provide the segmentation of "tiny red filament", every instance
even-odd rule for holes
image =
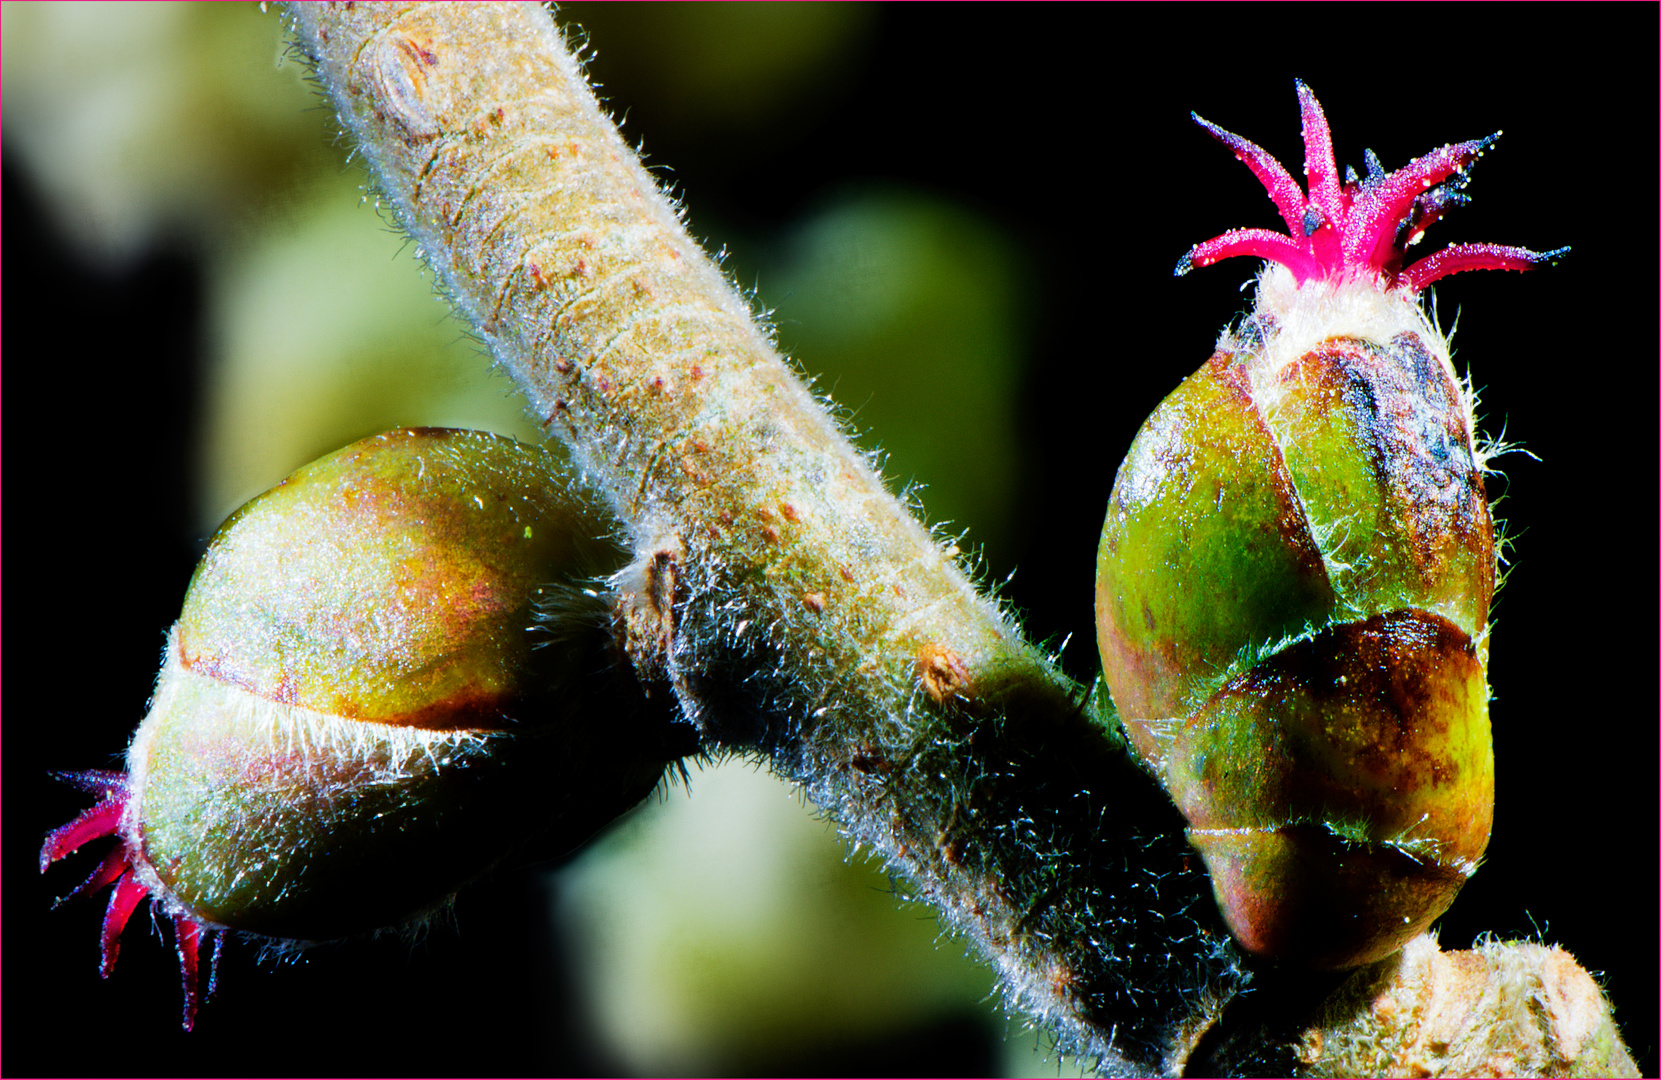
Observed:
[[[42,872],[52,863],[68,855],[87,843],[115,833],[126,805],[125,793],[118,796],[107,796],[104,800],[85,811],[70,822],[48,834],[41,850],[40,863]]]
[[[182,915],[176,915],[173,919],[175,931],[176,948],[180,963],[184,994],[183,1029],[187,1031],[192,1030],[198,1002],[198,973],[199,949],[202,930],[200,924]]]
[[[134,877],[130,867],[119,878],[111,895],[102,926],[101,939],[101,978],[110,978],[120,951],[120,936],[134,910],[147,896],[147,889]]]
[[[125,773],[91,771],[71,774],[58,774],[60,778],[100,797],[100,801],[68,823],[48,833],[39,858],[42,871],[92,841],[117,834],[130,797],[130,787]],[[120,937],[136,908],[151,895],[135,874],[131,857],[124,839],[105,856],[93,873],[62,900],[114,884],[100,933],[100,974],[107,979],[112,973],[120,952]],[[204,930],[200,923],[181,913],[172,916],[184,995],[183,1028],[191,1031],[199,999],[199,956]],[[210,996],[215,984],[221,939],[215,941],[209,985]]]

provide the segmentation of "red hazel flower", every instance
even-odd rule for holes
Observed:
[[[1567,254],[1569,247],[1542,253],[1519,247],[1493,244],[1453,244],[1403,269],[1405,250],[1420,240],[1426,228],[1452,208],[1469,201],[1460,190],[1468,180],[1468,168],[1499,136],[1499,132],[1482,139],[1443,146],[1388,174],[1372,151],[1366,151],[1367,176],[1361,178],[1350,168],[1340,185],[1328,124],[1318,100],[1302,81],[1297,82],[1306,157],[1307,194],[1273,156],[1257,145],[1192,114],[1197,123],[1230,149],[1262,182],[1287,225],[1289,235],[1258,228],[1232,230],[1193,247],[1177,264],[1176,276],[1233,256],[1255,256],[1287,266],[1300,286],[1308,280],[1380,278],[1388,288],[1400,287],[1415,293],[1448,274],[1477,269],[1525,270]]]

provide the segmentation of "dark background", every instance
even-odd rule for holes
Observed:
[[[1309,7],[881,8],[851,62],[793,114],[765,126],[682,133],[644,75],[601,37],[618,16],[575,11],[602,48],[591,68],[633,140],[645,136],[654,162],[670,164],[701,236],[710,221],[751,236],[790,222],[826,190],[854,179],[895,179],[951,192],[1003,224],[1030,255],[1033,345],[1021,404],[1026,468],[1009,593],[1039,639],[1075,635],[1066,663],[1080,680],[1093,676],[1090,583],[1099,521],[1116,466],[1146,412],[1208,356],[1219,329],[1244,306],[1245,259],[1174,279],[1170,269],[1189,245],[1236,226],[1280,224],[1255,179],[1187,118],[1190,109],[1267,147],[1297,175],[1301,154],[1292,78],[1305,78],[1326,106],[1342,167],[1370,145],[1390,168],[1446,142],[1507,129],[1468,189],[1475,201],[1430,231],[1424,251],[1463,239],[1575,249],[1561,266],[1529,274],[1460,274],[1435,288],[1444,326],[1459,312],[1456,363],[1473,367],[1489,432],[1501,427],[1540,458],[1508,457],[1500,513],[1517,542],[1492,641],[1498,811],[1488,860],[1440,925],[1443,945],[1463,948],[1481,933],[1559,942],[1602,979],[1646,1076],[1657,1071],[1657,743],[1652,594],[1652,533],[1656,443],[1656,16],[1654,7]],[[97,902],[47,908],[89,864],[38,876],[38,838],[84,805],[46,770],[109,766],[147,700],[162,639],[201,547],[184,489],[202,348],[202,266],[191,254],[158,254],[114,277],[67,256],[17,171],[5,171],[6,545],[12,707],[4,731],[6,1072],[207,1074],[607,1072],[566,1008],[570,989],[538,876],[508,872],[461,895],[455,920],[413,947],[393,937],[335,945],[300,962],[258,972],[249,949],[227,950],[221,998],[205,1008],[194,1035],[179,1034],[173,957],[133,923],[115,980],[96,979]],[[773,1072],[978,1072],[993,1066],[980,1028],[943,1025],[904,1044],[863,1045],[768,1064]],[[98,395],[85,398],[82,366],[97,368]]]

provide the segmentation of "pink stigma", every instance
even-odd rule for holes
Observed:
[[[48,833],[40,853],[41,871],[92,841],[117,834],[131,793],[126,773],[107,771],[88,771],[79,773],[59,773],[55,776],[99,797],[99,801],[70,822]],[[109,979],[119,954],[121,935],[138,904],[151,897],[147,888],[136,876],[126,843],[123,839],[107,854],[90,876],[58,902],[114,884],[102,925],[100,941],[100,975]],[[198,982],[199,955],[203,934],[216,937],[207,994],[214,991],[221,938],[185,914],[171,915],[184,993],[183,1029],[192,1030],[199,999]]]
[[[1322,107],[1302,80],[1296,82],[1302,120],[1307,194],[1276,159],[1259,146],[1193,115],[1196,122],[1236,154],[1264,185],[1287,226],[1287,234],[1258,228],[1233,230],[1193,247],[1177,264],[1176,275],[1234,256],[1256,256],[1288,267],[1299,285],[1311,280],[1381,278],[1385,286],[1417,292],[1447,274],[1480,269],[1525,270],[1567,254],[1567,247],[1539,254],[1524,248],[1489,244],[1457,244],[1402,269],[1406,248],[1419,240],[1426,228],[1454,207],[1469,200],[1460,192],[1468,178],[1468,168],[1498,137],[1499,132],[1484,139],[1446,145],[1388,174],[1370,149],[1365,155],[1368,174],[1361,178],[1351,169],[1340,184],[1329,128]]]

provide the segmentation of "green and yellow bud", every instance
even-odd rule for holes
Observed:
[[[558,459],[544,450],[485,433],[428,429],[393,432],[359,442],[303,468],[227,520],[200,563],[171,636],[153,704],[128,751],[127,803],[120,828],[135,875],[151,895],[200,924],[300,940],[327,939],[406,922],[441,906],[457,889],[509,855],[555,855],[570,849],[650,792],[674,757],[669,719],[616,670],[607,609],[595,592],[581,587],[622,562],[602,516],[575,495]]]
[[[1240,944],[1255,954],[1322,967],[1346,967],[1386,956],[1444,912],[1485,851],[1493,815],[1493,759],[1487,707],[1486,629],[1495,571],[1494,543],[1467,394],[1452,368],[1445,343],[1408,296],[1364,283],[1293,283],[1275,269],[1261,281],[1258,308],[1203,367],[1159,405],[1132,444],[1112,492],[1098,556],[1096,606],[1103,669],[1129,740],[1189,820],[1189,838],[1207,863],[1221,910]]]
[[[1237,228],[1196,246],[1178,261],[1176,275],[1238,255],[1266,259],[1253,312],[1220,342],[1211,360],[1160,405],[1137,436],[1115,482],[1098,555],[1096,611],[1103,670],[1129,741],[1189,820],[1189,838],[1205,859],[1219,906],[1237,941],[1254,955],[1336,969],[1386,957],[1445,911],[1485,851],[1493,819],[1494,769],[1486,684],[1488,612],[1495,585],[1496,553],[1469,393],[1454,372],[1446,342],[1418,306],[1418,292],[1449,274],[1481,269],[1526,270],[1566,255],[1493,244],[1457,244],[1407,265],[1406,253],[1433,223],[1462,202],[1469,168],[1498,136],[1446,145],[1388,173],[1369,151],[1365,178],[1349,169],[1341,183],[1325,114],[1311,91],[1298,81],[1307,189],[1260,146],[1194,116],[1263,183],[1289,231]]]

